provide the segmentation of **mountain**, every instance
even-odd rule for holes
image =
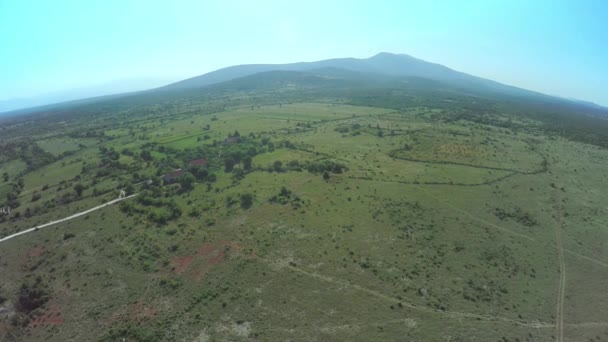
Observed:
[[[473,76],[458,72],[441,65],[431,63],[403,54],[392,54],[383,52],[367,59],[343,58],[331,59],[313,62],[303,62],[287,64],[256,64],[232,66],[171,84],[164,87],[166,89],[182,89],[202,87],[262,72],[273,71],[309,71],[327,68],[337,68],[361,73],[391,76],[415,76],[444,81],[463,81],[482,80]]]
[[[445,66],[424,61],[405,54],[394,54],[383,52],[366,59],[346,58],[331,59],[313,62],[304,62],[288,64],[256,64],[232,66],[171,84],[161,89],[182,89],[197,88],[219,83],[267,71],[299,71],[303,72],[329,68],[346,70],[363,74],[391,77],[419,77],[465,87],[482,86],[493,90],[522,95],[542,95],[542,94],[506,85],[453,70]]]
[[[340,58],[309,62],[303,62],[287,64],[253,64],[232,66],[181,81],[156,89],[157,91],[174,90],[192,90],[213,85],[218,85],[231,81],[235,81],[258,74],[275,71],[309,73],[313,75],[334,78],[339,78],[369,82],[385,81],[385,86],[389,82],[393,82],[393,86],[400,88],[403,84],[395,84],[400,78],[402,82],[412,82],[411,78],[416,78],[415,85],[421,85],[420,79],[436,82],[432,86],[469,95],[487,97],[494,99],[507,97],[517,101],[532,101],[538,105],[548,104],[569,107],[580,113],[602,117],[608,117],[608,109],[589,102],[567,99],[549,95],[504,84],[491,80],[478,77],[454,70],[440,64],[432,63],[404,54],[395,54],[382,52],[369,58],[362,59],[352,58]],[[248,82],[250,86],[255,86],[256,81],[249,78]],[[282,74],[283,78],[288,74]]]
[[[197,96],[208,92],[243,89],[250,90],[288,85],[293,86],[297,85],[322,89],[330,87],[341,88],[343,94],[358,88],[377,87],[388,89],[396,89],[407,94],[424,91],[427,95],[434,91],[434,98],[440,98],[448,94],[457,94],[490,100],[511,101],[530,104],[534,104],[537,108],[548,105],[560,107],[567,107],[574,113],[590,115],[598,117],[608,117],[608,109],[589,103],[552,96],[507,85],[454,70],[442,65],[428,62],[405,54],[395,54],[383,52],[366,59],[349,58],[340,58],[317,61],[286,64],[254,64],[231,66],[160,87],[133,94],[122,94],[131,97],[135,101],[151,101],[163,97]],[[152,87],[138,86],[128,88],[111,85],[101,89],[85,89],[76,94],[71,92],[14,103],[0,103],[0,112],[11,109],[36,106],[109,94],[117,94],[127,91],[141,90]],[[86,99],[87,103],[107,100],[106,98]],[[48,107],[24,110],[31,112],[48,108]],[[25,111],[20,111],[14,115],[19,115]]]

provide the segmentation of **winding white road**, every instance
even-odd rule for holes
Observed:
[[[100,209],[118,202],[137,196],[137,193],[132,195],[121,198],[116,199],[103,204],[92,208],[85,211],[80,212],[65,218],[43,224],[20,232],[10,235],[0,239],[0,243],[1,243],[16,237],[22,235],[44,228],[63,222],[85,215],[89,213]]]

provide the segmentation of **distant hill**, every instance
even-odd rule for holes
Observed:
[[[453,85],[470,86],[482,86],[515,94],[542,95],[542,94],[521,89],[453,70],[442,65],[428,62],[403,54],[394,54],[383,52],[366,59],[346,58],[331,59],[313,62],[304,62],[288,64],[257,64],[233,66],[221,69],[202,75],[174,83],[166,86],[161,89],[183,89],[196,88],[228,81],[234,79],[268,71],[299,71],[303,72],[329,68],[346,70],[363,74],[372,74],[393,77],[417,77],[449,83]]]
[[[520,98],[529,98],[540,101],[585,107],[594,110],[607,110],[595,104],[581,101],[573,101],[507,85],[454,70],[440,64],[432,63],[404,54],[395,54],[383,52],[366,59],[348,58],[340,58],[311,62],[305,62],[286,64],[253,64],[232,66],[167,85],[157,90],[178,90],[195,89],[225,82],[265,72],[278,71],[317,72],[321,70],[342,70],[347,71],[371,78],[383,78],[416,77],[444,83],[449,86],[476,93],[514,96]]]
[[[394,54],[383,52],[366,59],[348,58],[340,58],[311,62],[305,62],[286,64],[256,64],[232,66],[157,88],[133,94],[123,94],[132,97],[134,101],[148,101],[165,97],[194,96],[215,91],[244,89],[251,90],[289,85],[295,85],[307,87],[342,89],[343,94],[358,88],[373,87],[396,89],[410,93],[425,92],[440,97],[450,94],[455,94],[502,101],[512,101],[534,105],[538,107],[550,105],[555,107],[566,108],[573,113],[608,118],[608,109],[592,103],[547,95],[507,85],[454,70],[442,65],[428,62],[403,54]],[[91,97],[82,92],[77,96],[72,94],[70,98],[56,97],[37,102],[29,100],[17,107],[29,107]],[[22,110],[4,115],[20,115],[24,113],[50,109],[45,107]],[[119,87],[111,87],[114,91],[94,91],[95,96],[120,93]],[[0,112],[7,110],[7,104],[0,103]],[[106,98],[92,98],[85,101],[102,101]],[[144,87],[136,87],[132,90],[140,90]],[[8,105],[15,108],[15,103]]]
[[[273,71],[308,71],[326,68],[337,68],[361,73],[391,76],[414,76],[444,81],[492,82],[453,70],[444,66],[427,62],[404,54],[392,54],[383,52],[367,59],[343,58],[331,59],[313,62],[304,62],[288,64],[257,64],[233,66],[221,69],[199,76],[174,83],[164,87],[166,89],[182,89],[202,87],[262,72]]]
[[[155,79],[131,79],[127,80],[116,81],[98,85],[74,89],[64,90],[26,98],[17,98],[0,101],[0,115],[4,112],[14,111],[22,109],[42,106],[96,97],[145,90],[151,89],[168,83],[167,81]]]

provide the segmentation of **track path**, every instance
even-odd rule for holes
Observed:
[[[566,269],[564,259],[564,253],[562,241],[562,230],[563,226],[562,215],[562,207],[561,198],[557,185],[554,191],[555,220],[556,220],[555,230],[556,238],[556,244],[558,252],[559,268],[559,282],[557,299],[556,310],[556,342],[563,342],[563,329],[564,303],[566,280]]]
[[[517,232],[509,228],[497,225],[481,218],[463,209],[457,207],[453,205],[448,201],[432,194],[422,187],[417,186],[423,193],[453,210],[466,216],[477,222],[504,232],[511,235],[530,241],[541,244],[546,244],[546,242],[541,241],[531,236]],[[561,251],[561,253],[567,253],[604,267],[608,267],[608,263],[600,260],[583,255],[565,248],[561,244],[553,247]],[[561,233],[560,235],[560,243],[561,241]]]
[[[322,281],[338,285],[342,287],[348,287],[394,304],[400,304],[408,308],[421,311],[439,314],[458,319],[472,319],[477,321],[500,322],[508,323],[520,326],[539,329],[546,328],[552,328],[556,327],[553,323],[537,321],[528,321],[512,319],[505,317],[499,316],[483,315],[471,313],[436,309],[408,302],[391,296],[378,291],[361,286],[342,279],[337,279],[295,266],[289,265],[282,266],[291,270]],[[263,261],[270,265],[273,264],[271,260],[258,256],[258,259]]]
[[[120,198],[107,202],[103,204],[89,209],[75,214],[65,218],[53,221],[31,228],[25,230],[5,237],[0,239],[0,243],[4,242],[19,236],[41,229],[76,218],[90,213],[121,201],[137,196],[137,194],[132,195]]]

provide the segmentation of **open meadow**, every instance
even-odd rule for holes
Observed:
[[[423,106],[400,109],[351,105],[340,101],[304,102],[235,105],[222,110],[189,109],[164,118],[153,111],[134,120],[129,116],[99,126],[83,121],[72,132],[41,132],[14,148],[29,151],[32,159],[47,158],[48,163],[28,169],[26,162],[5,152],[0,169],[8,175],[0,189],[15,204],[10,215],[0,217],[0,238],[57,219],[66,217],[117,198],[121,190],[137,196],[63,223],[0,242],[0,339],[136,341],[176,340],[199,341],[229,340],[350,341],[412,340],[417,341],[553,341],[557,340],[608,341],[608,248],[608,193],[603,189],[608,181],[608,149],[539,130],[535,121],[513,116],[512,127],[463,118],[448,120],[449,111]],[[181,168],[185,172],[175,178],[165,176]],[[204,159],[203,166],[191,162]]]

